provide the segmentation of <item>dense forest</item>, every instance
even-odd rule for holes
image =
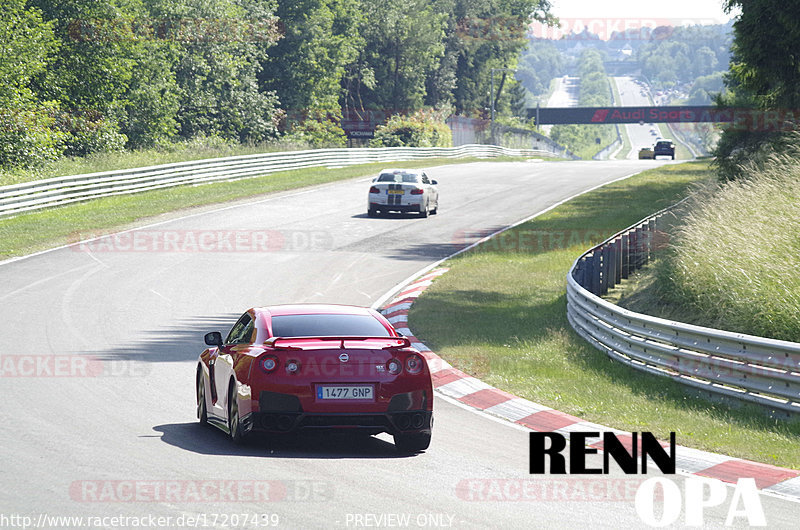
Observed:
[[[726,25],[676,27],[651,40],[639,48],[635,56],[642,72],[656,88],[668,88],[681,84],[691,84],[700,78],[712,77],[701,82],[701,87],[708,92],[709,87],[719,92],[722,88],[721,73],[728,71],[732,41],[731,27]],[[718,83],[711,85],[712,79],[716,79]],[[711,99],[706,99],[703,103],[708,103]],[[697,95],[702,100],[702,93]]]
[[[485,112],[493,69],[514,68],[521,49],[526,46],[525,30],[530,20],[551,21],[548,0],[411,0],[401,3],[367,0],[6,0],[0,19],[0,168],[29,167],[63,156],[81,156],[96,152],[155,147],[198,137],[214,137],[242,143],[259,143],[296,135],[311,145],[342,144],[344,136],[340,125],[343,116],[357,119],[375,110],[384,116],[414,114],[424,109],[447,110],[468,116]],[[509,74],[501,70],[495,74],[499,109],[508,108]]]
[[[528,91],[535,96],[546,95],[550,87],[550,80],[568,72],[577,73],[582,53],[587,49],[598,51],[605,60],[629,62],[631,71],[638,70],[657,89],[684,87],[691,104],[710,104],[715,94],[722,92],[724,87],[723,77],[728,69],[732,39],[732,28],[730,24],[701,26],[643,28],[627,33],[616,32],[606,41],[586,30],[576,34],[566,35],[557,40],[535,38],[530,41],[520,57],[517,77]]]

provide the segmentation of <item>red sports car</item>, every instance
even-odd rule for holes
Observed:
[[[307,304],[253,308],[244,313],[234,325],[223,342],[221,332],[206,333],[205,341],[210,347],[200,355],[196,377],[197,415],[202,424],[211,423],[229,434],[234,441],[240,442],[251,432],[283,433],[319,429],[346,429],[371,434],[386,432],[393,435],[396,447],[405,452],[419,452],[430,446],[433,397],[431,376],[426,361],[410,344],[409,339],[399,334],[383,316],[371,309],[350,306]]]

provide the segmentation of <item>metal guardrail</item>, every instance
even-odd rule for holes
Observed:
[[[465,145],[453,148],[415,148],[411,147],[322,149],[290,152],[279,152],[190,161],[147,167],[51,178],[0,187],[0,216],[4,216],[108,196],[133,193],[188,184],[200,184],[218,181],[227,181],[260,176],[279,171],[326,166],[340,167],[367,163],[401,161],[431,158],[493,157],[500,156],[530,156],[555,157],[554,153],[537,150],[512,149],[491,145]]]
[[[639,370],[667,377],[703,391],[756,403],[788,416],[800,415],[800,343],[777,340],[686,324],[632,312],[599,297],[652,259],[655,252],[666,244],[665,233],[660,230],[668,210],[663,210],[620,232],[577,258],[567,276],[567,314],[572,327],[591,344],[612,358]]]

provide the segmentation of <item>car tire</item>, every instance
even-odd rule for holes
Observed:
[[[236,389],[235,382],[232,381],[229,389],[228,400],[228,426],[230,439],[237,444],[242,444],[246,438],[242,433],[238,407],[238,401],[236,398]]]
[[[672,160],[675,160],[675,156],[674,153],[671,157]]]
[[[199,422],[202,426],[208,425],[208,420],[204,381],[202,369],[198,368],[197,378],[197,415]]]
[[[438,199],[435,208],[430,212],[432,216],[438,214]]]
[[[429,204],[425,202],[425,205],[421,205],[420,208],[421,208],[419,213],[421,218],[427,218],[429,214],[429,208],[428,210]]]
[[[425,450],[429,447],[431,440],[431,433],[410,433],[408,434],[397,434],[393,435],[396,448],[403,453],[411,454],[418,453]]]
[[[367,213],[369,217],[377,217],[377,216],[379,212],[377,209],[373,208],[369,208]]]

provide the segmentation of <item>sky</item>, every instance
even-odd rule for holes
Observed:
[[[723,12],[723,0],[662,0],[658,1],[636,0],[551,0],[553,13],[560,18],[632,18],[677,19],[691,21],[695,23],[723,23],[733,18]]]

